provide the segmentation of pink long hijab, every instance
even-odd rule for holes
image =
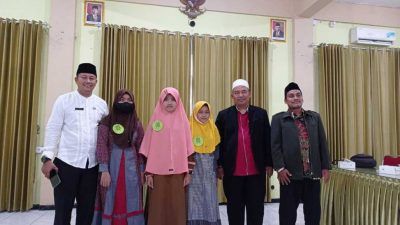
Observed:
[[[183,105],[179,96],[179,92],[174,88],[168,87],[162,90],[154,111],[151,117],[144,136],[139,152],[147,158],[146,171],[153,174],[162,175],[179,174],[188,172],[188,156],[194,153],[194,149],[191,139],[191,135],[189,123]],[[163,107],[163,101],[169,93],[174,97],[177,104],[176,110],[173,112],[167,112]],[[158,130],[153,126],[157,121],[161,121],[162,125],[162,129]]]

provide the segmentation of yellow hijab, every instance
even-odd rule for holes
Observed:
[[[220,143],[220,138],[218,130],[214,123],[213,117],[211,111],[210,104],[204,101],[198,101],[195,105],[192,113],[190,117],[190,125],[192,133],[192,140],[195,150],[195,152],[200,153],[210,153],[214,152],[216,147]],[[197,114],[204,105],[207,105],[210,111],[210,116],[207,122],[203,124],[197,118]]]

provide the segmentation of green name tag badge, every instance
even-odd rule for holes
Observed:
[[[163,128],[163,123],[159,120],[155,120],[152,125],[153,130],[157,132],[161,131]]]
[[[124,127],[120,124],[114,124],[112,128],[113,132],[117,134],[122,134],[124,131]]]
[[[193,138],[193,144],[198,147],[202,146],[204,144],[204,140],[201,136],[197,136]]]

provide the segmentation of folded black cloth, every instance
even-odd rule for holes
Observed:
[[[359,168],[374,168],[376,165],[376,161],[373,157],[373,156],[365,154],[357,154],[353,156],[349,159],[356,163],[356,167]]]

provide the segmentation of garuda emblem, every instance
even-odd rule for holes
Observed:
[[[194,19],[198,16],[202,14],[206,11],[205,8],[200,8],[200,6],[204,4],[206,0],[180,0],[182,4],[186,5],[184,6],[179,8],[180,11],[185,14],[190,18],[188,19]]]

